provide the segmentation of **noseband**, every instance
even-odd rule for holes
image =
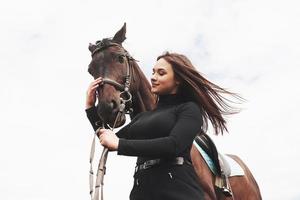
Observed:
[[[128,113],[132,112],[131,103],[132,105],[132,96],[129,90],[130,88],[130,79],[131,81],[130,70],[131,70],[130,61],[134,60],[135,59],[131,56],[129,54],[120,44],[107,40],[104,39],[103,41],[101,40],[96,42],[96,47],[91,54],[92,56],[96,53],[100,51],[102,51],[112,46],[116,46],[119,47],[125,51],[123,53],[118,54],[126,58],[126,70],[125,83],[121,84],[114,80],[107,78],[104,77],[102,83],[111,85],[121,92],[120,95],[120,101],[119,112],[123,112]],[[125,105],[127,104],[128,106]]]

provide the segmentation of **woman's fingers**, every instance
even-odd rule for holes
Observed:
[[[100,144],[103,144],[103,134],[98,133],[100,134],[99,137]]]
[[[104,133],[113,133],[110,129],[106,129],[102,128],[99,130],[99,133],[100,135]]]
[[[99,135],[100,144],[105,147],[106,147],[110,150],[112,150],[114,151],[118,149],[119,139],[111,130],[107,129],[100,129],[99,131],[100,137]]]
[[[100,143],[101,145],[105,145],[105,141],[104,138],[107,131],[107,129],[100,129],[99,132],[99,137]]]
[[[95,80],[91,83],[89,90],[90,89],[92,91],[96,91],[94,90],[100,86],[98,85],[101,85],[103,80],[101,79],[103,78],[99,78]]]
[[[103,80],[102,77],[100,77],[98,78],[93,80],[90,84],[91,86],[97,84]]]
[[[92,83],[95,85],[101,83],[103,81],[102,77],[98,77],[100,78],[95,79]]]
[[[86,104],[86,108],[92,107],[95,103],[96,99],[96,90],[102,82],[103,81],[102,77],[100,77],[91,82],[89,86],[87,91]]]
[[[101,128],[99,131],[99,135],[101,136],[105,131],[106,129]]]
[[[99,87],[98,83],[97,85],[93,85],[90,89],[91,92],[93,92]]]

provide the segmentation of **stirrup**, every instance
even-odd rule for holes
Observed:
[[[227,197],[229,197],[233,196],[232,192],[229,188],[223,187],[222,186],[221,190],[223,194]]]

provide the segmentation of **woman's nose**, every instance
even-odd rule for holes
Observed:
[[[154,73],[151,77],[151,82],[155,82],[157,79]]]

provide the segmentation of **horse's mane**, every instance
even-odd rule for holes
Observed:
[[[135,117],[138,113],[146,111],[149,111],[154,109],[156,100],[156,96],[151,92],[151,87],[149,82],[142,71],[141,70],[137,63],[133,60],[130,61],[131,69],[131,80],[133,96],[133,111],[130,115],[131,118]]]

